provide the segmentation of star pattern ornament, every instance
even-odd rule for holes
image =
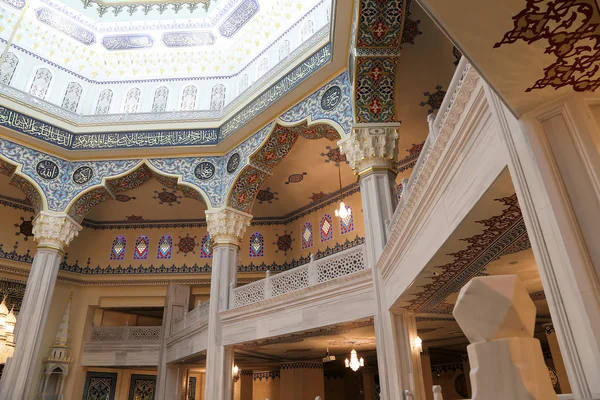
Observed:
[[[16,236],[23,235],[24,237],[23,241],[28,241],[28,237],[33,237],[34,235],[32,231],[33,227],[33,221],[34,217],[32,215],[28,221],[24,217],[20,217],[22,223],[18,224],[14,224],[14,227],[19,228],[17,232],[15,234]]]
[[[405,23],[401,41],[402,44],[408,43],[414,45],[416,37],[423,34],[419,29],[420,20],[413,20],[407,16]]]
[[[176,190],[169,190],[165,188],[162,188],[162,191],[153,191],[157,195],[152,197],[159,200],[159,204],[167,204],[172,207],[174,204],[181,204],[180,200],[183,196],[178,195]]]
[[[179,236],[179,241],[176,245],[178,249],[178,253],[183,253],[185,257],[189,253],[193,253],[198,243],[196,240],[196,236],[191,237],[188,232],[188,234],[184,237]]]
[[[446,91],[442,90],[442,85],[438,85],[435,87],[436,91],[432,93],[430,92],[424,92],[423,95],[428,97],[427,101],[422,101],[420,104],[421,107],[429,106],[428,114],[433,114],[437,110],[439,110],[444,99]]]
[[[279,251],[284,252],[284,255],[287,255],[287,251],[293,250],[292,249],[292,244],[295,240],[292,236],[292,232],[288,233],[285,230],[283,235],[276,234],[277,238],[277,241],[272,244],[277,246],[277,248],[276,253],[281,252]]]

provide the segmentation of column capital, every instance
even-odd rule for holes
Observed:
[[[41,211],[33,221],[33,230],[34,238],[38,244],[38,248],[51,248],[62,252],[80,232],[83,227],[66,214]]]
[[[214,209],[206,211],[206,216],[208,231],[212,239],[215,244],[235,244],[239,246],[241,242],[246,229],[250,224],[253,215],[251,215],[229,207],[221,207],[223,208]]]
[[[398,154],[397,141],[399,137],[399,133],[400,123],[355,123],[352,128],[352,132],[349,136],[337,142],[341,152],[345,154],[354,172],[360,175],[376,169],[385,169],[390,170],[395,166]]]

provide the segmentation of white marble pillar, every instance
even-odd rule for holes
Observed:
[[[223,208],[206,212],[208,228],[213,243],[212,248],[213,256],[211,280],[206,371],[205,398],[213,400],[231,400],[233,393],[233,379],[232,374],[234,358],[233,348],[221,345],[221,322],[219,313],[228,309],[230,284],[236,285],[239,247],[243,236],[252,216],[230,208]]]
[[[182,393],[181,384],[182,375],[181,366],[166,364],[167,353],[167,348],[166,344],[167,338],[171,335],[171,331],[174,321],[183,317],[188,310],[189,306],[191,287],[187,285],[180,285],[170,284],[167,289],[162,325],[161,336],[161,347],[157,370],[157,379],[156,392],[155,396],[157,400],[165,400],[178,397],[171,397],[176,395]]]
[[[15,337],[16,345],[13,356],[6,365],[0,383],[0,399],[13,400],[20,400],[30,398],[34,389],[38,363],[40,359],[40,348],[60,263],[64,254],[64,250],[77,235],[81,229],[80,225],[65,214],[45,212],[40,212],[33,222],[33,235],[38,245],[31,268],[21,308],[15,330]]]
[[[600,232],[600,156],[598,151],[600,140],[599,121],[594,118],[599,115],[600,95],[570,94],[522,116],[519,121],[510,113],[491,89],[486,86],[486,93],[496,120],[499,134],[506,145],[508,164],[531,242],[574,397],[587,400],[600,396],[600,273],[600,248],[596,245]]]
[[[400,123],[388,124],[355,124],[351,135],[338,142],[342,153],[346,155],[351,167],[359,176],[363,211],[365,222],[366,258],[369,265],[372,269],[378,308],[375,318],[378,366],[381,388],[381,399],[386,400],[393,400],[401,398],[402,390],[418,388],[414,400],[423,400],[422,377],[411,375],[414,370],[420,370],[420,366],[412,366],[413,357],[404,351],[408,348],[395,333],[398,317],[388,309],[380,275],[375,266],[387,241],[387,223],[391,220],[397,204],[397,188],[394,169],[398,154],[397,142]],[[419,383],[415,384],[415,377]]]

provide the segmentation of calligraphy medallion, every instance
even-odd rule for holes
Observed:
[[[341,88],[338,86],[332,86],[324,93],[321,99],[321,105],[322,109],[328,111],[332,110],[341,102],[342,92]]]
[[[84,184],[88,182],[92,179],[93,175],[93,170],[91,167],[87,166],[83,166],[78,168],[74,171],[72,178],[73,182],[80,185]]]
[[[59,169],[58,165],[54,162],[50,160],[43,160],[37,163],[36,170],[37,174],[44,179],[51,180],[56,179],[59,173]]]
[[[236,171],[240,163],[240,157],[239,153],[234,153],[229,159],[227,165],[227,171],[230,175],[231,174]]]
[[[214,176],[215,172],[215,167],[212,163],[208,162],[200,162],[195,168],[194,173],[197,178],[201,180],[208,180],[212,178]]]

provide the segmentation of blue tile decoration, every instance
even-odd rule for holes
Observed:
[[[213,33],[209,31],[191,31],[187,32],[168,32],[162,35],[162,42],[168,47],[186,47],[201,46],[214,45],[216,39]]]
[[[69,150],[84,150],[184,146],[215,145],[226,138],[265,109],[274,103],[313,73],[331,60],[331,45],[327,44],[311,56],[307,60],[274,84],[218,128],[104,133],[74,133],[5,107],[0,106],[0,125],[18,132],[28,135]],[[287,122],[298,122],[312,115],[312,119],[328,119],[342,126],[345,132],[350,132],[351,120],[350,88],[346,73],[344,73],[325,86],[325,91],[332,86],[341,86],[343,95],[341,102],[332,110],[326,111],[321,108],[320,103],[324,91],[318,91],[285,113],[281,118]]]
[[[256,0],[245,0],[235,9],[219,27],[219,31],[222,36],[229,38],[236,34],[254,15],[258,13],[260,6]]]
[[[308,78],[311,74],[330,62],[332,57],[331,44],[329,43],[317,51],[301,64],[275,83],[221,126],[220,140],[225,139],[243,125],[270,106],[299,84]],[[351,118],[350,96],[346,104],[349,108],[348,112]],[[335,115],[335,112],[330,113]],[[340,107],[339,105],[336,110]]]
[[[93,32],[84,28],[58,13],[50,9],[42,7],[35,11],[37,19],[41,22],[54,28],[82,43],[88,45],[95,43],[95,36]]]
[[[154,42],[153,38],[147,34],[134,34],[132,35],[115,35],[107,36],[103,37],[102,41],[102,45],[108,50],[127,50],[149,48],[153,46]]]
[[[350,134],[353,120],[352,109],[352,90],[348,74],[344,72],[325,85],[305,99],[280,116],[280,119],[285,122],[294,123],[302,121],[310,116],[312,121],[321,120],[335,121],[346,134]],[[338,97],[332,97],[335,93]],[[326,105],[325,109],[322,105]]]

